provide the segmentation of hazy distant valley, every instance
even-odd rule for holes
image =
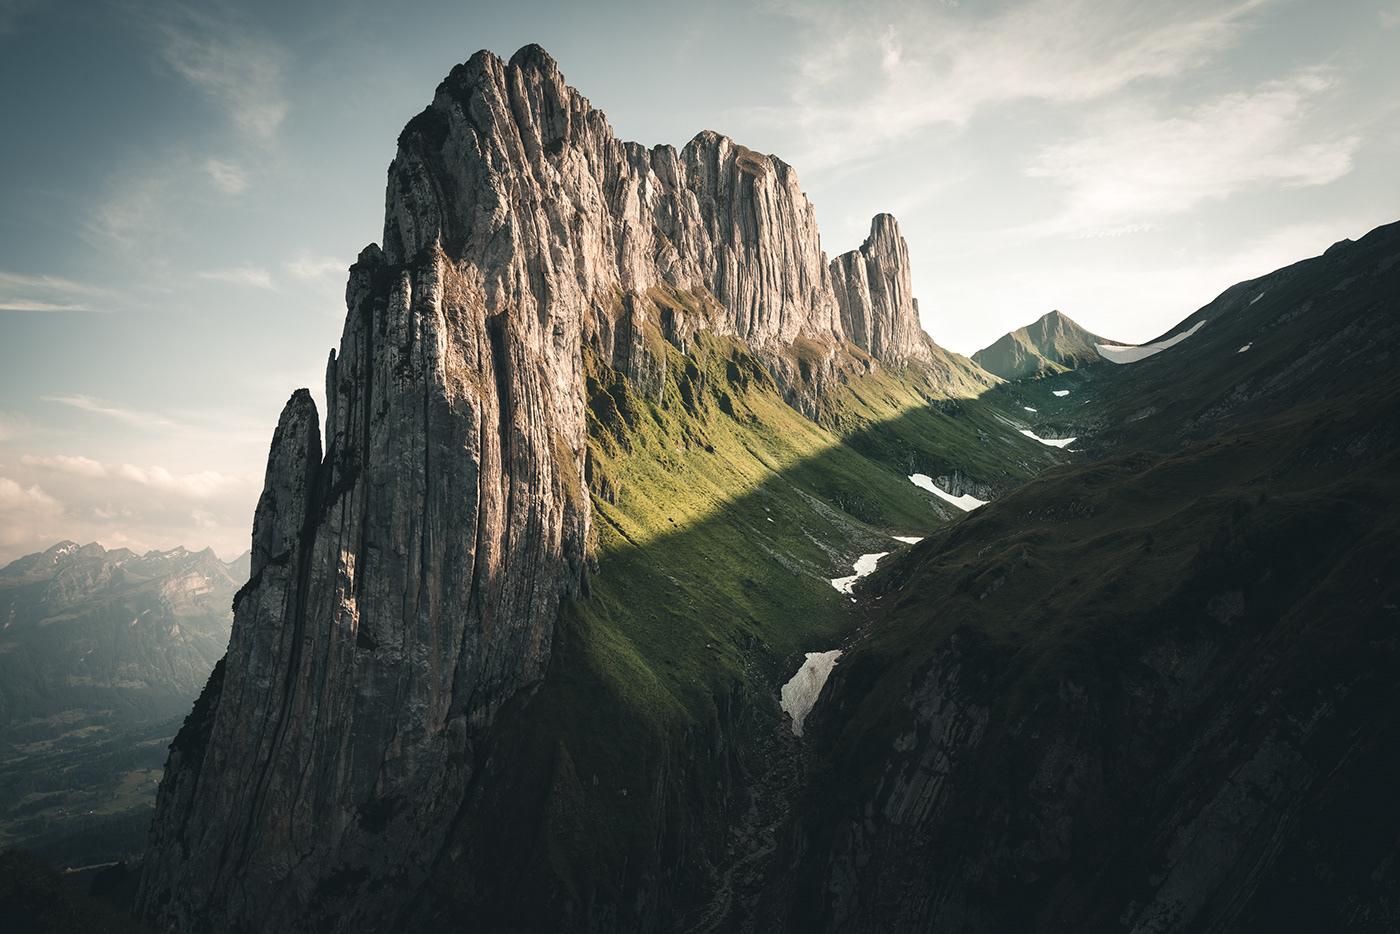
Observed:
[[[7,802],[0,823],[4,846],[22,845],[67,868],[139,857],[169,742],[228,642],[231,597],[247,576],[247,556],[226,565],[210,552],[191,553],[182,549],[137,555],[127,550],[64,542],[0,568],[0,745],[0,800]]]

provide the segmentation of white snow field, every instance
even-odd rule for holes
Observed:
[[[1206,323],[1203,319],[1185,331],[1170,338],[1144,345],[1125,347],[1096,344],[1095,347],[1101,357],[1115,364],[1127,364],[1137,362],[1176,345],[1191,336]]]
[[[1024,410],[1028,412],[1036,413],[1037,409],[1027,406],[1023,406]]]
[[[816,652],[806,653],[804,664],[797,672],[781,689],[781,707],[792,719],[792,733],[799,737],[803,735],[803,722],[813,706],[838,659],[842,654],[841,650],[831,650],[826,652]]]
[[[1065,397],[1070,395],[1070,390],[1055,390],[1051,393],[1057,397]]]
[[[1062,448],[1066,447],[1077,439],[1074,437],[1063,439],[1051,439],[1043,438],[1037,435],[1029,429],[1019,429],[1020,433],[1027,437],[1046,445]]]
[[[956,496],[939,488],[929,476],[922,474],[909,475],[909,480],[915,485],[933,494],[965,511],[970,511],[984,505],[988,502],[968,494]]]
[[[888,552],[862,554],[856,561],[853,568],[854,573],[850,576],[830,579],[832,586],[840,592],[847,594],[852,594],[855,583],[875,570],[880,559],[888,554]]]
[[[893,539],[907,544],[915,544],[922,541],[923,537],[909,536],[892,536]]]

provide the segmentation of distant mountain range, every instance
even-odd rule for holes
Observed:
[[[0,569],[0,841],[41,846],[71,832],[98,841],[93,825],[136,809],[145,821],[168,740],[228,644],[232,597],[248,575],[248,555],[224,563],[211,549],[136,552],[65,540],[42,552],[27,555]],[[55,855],[67,861],[61,846]]]

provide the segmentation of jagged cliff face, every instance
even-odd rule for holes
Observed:
[[[859,249],[838,256],[830,266],[843,331],[850,340],[877,358],[887,362],[931,359],[932,342],[920,327],[917,301],[913,298],[907,245],[892,215],[879,213],[872,221],[871,233]]]
[[[383,247],[367,247],[350,273],[344,334],[327,367],[324,452],[315,405],[303,389],[290,399],[278,423],[254,525],[251,580],[238,596],[230,650],[175,744],[163,782],[140,894],[143,912],[169,928],[238,924],[268,930],[311,923],[311,909],[343,928],[386,924],[435,863],[481,764],[482,740],[501,705],[544,674],[560,606],[583,582],[590,507],[585,490],[583,355],[592,351],[644,385],[659,363],[647,344],[656,334],[680,346],[698,328],[743,339],[790,385],[834,366],[848,339],[879,361],[905,362],[922,336],[908,290],[907,254],[891,220],[880,220],[859,259],[844,263],[839,302],[809,205],[788,165],[706,132],[680,150],[623,143],[541,49],[527,46],[507,64],[486,52],[453,70],[428,108],[405,127],[389,177]]]

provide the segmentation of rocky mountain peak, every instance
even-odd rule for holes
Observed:
[[[882,362],[902,363],[930,356],[910,290],[907,248],[892,218],[877,217],[865,246],[842,259],[839,290],[821,244],[813,208],[789,165],[706,130],[678,150],[623,142],[539,46],[526,46],[507,62],[485,51],[453,69],[426,109],[407,123],[388,173],[383,245],[365,248],[348,274],[346,326],[327,363],[324,443],[309,392],[292,395],[274,433],[252,539],[250,578],[238,595],[228,655],[165,772],[142,902],[164,924],[187,927],[213,901],[250,926],[263,928],[337,874],[422,880],[480,766],[474,752],[509,699],[539,683],[549,661],[561,603],[582,589],[591,511],[585,484],[584,354],[644,383],[657,366],[656,338],[679,345],[700,328],[742,340],[791,386],[793,343],[804,338],[804,363],[836,360],[848,339]],[[361,893],[344,924],[378,925],[376,896]],[[265,862],[263,853],[302,853],[295,867]]]
[[[1094,347],[1098,343],[1115,343],[1086,330],[1065,313],[1055,308],[1030,324],[1004,335],[991,345],[974,354],[972,359],[989,372],[1007,379],[1016,379],[1053,374],[1082,366],[1095,364],[1101,359]]]
[[[907,245],[893,216],[882,212],[873,218],[870,233],[860,248],[836,257],[830,265],[833,287],[837,298],[842,329],[849,339],[878,360],[894,363],[930,359],[931,342],[921,329],[917,301],[913,298]]]

